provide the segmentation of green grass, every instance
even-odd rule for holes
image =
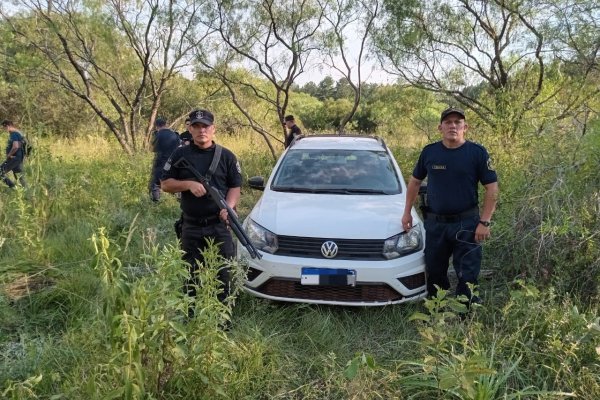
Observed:
[[[232,310],[214,300],[214,271],[206,271],[203,294],[198,300],[199,318],[185,324],[182,316],[188,305],[180,290],[183,268],[172,225],[179,214],[176,198],[166,194],[158,205],[149,201],[146,188],[151,161],[149,153],[126,158],[115,145],[101,138],[89,137],[75,141],[41,141],[27,167],[30,189],[17,191],[0,189],[0,398],[103,399],[107,398],[226,399],[525,399],[600,398],[600,331],[597,294],[593,285],[580,283],[570,267],[585,272],[587,281],[598,277],[598,249],[593,240],[598,218],[583,205],[598,192],[583,183],[594,170],[583,168],[566,176],[569,186],[547,190],[551,176],[522,193],[521,173],[513,155],[500,157],[499,172],[506,180],[502,192],[511,194],[510,201],[501,202],[493,232],[501,237],[486,245],[484,267],[492,273],[482,277],[480,290],[487,303],[463,320],[455,314],[456,299],[441,298],[431,302],[372,308],[334,307],[272,302],[240,293]],[[245,178],[256,175],[267,176],[275,162],[255,138],[224,136],[218,139],[239,156]],[[410,169],[416,150],[389,140],[405,172]],[[239,214],[245,216],[261,194],[244,186]],[[218,329],[219,322],[231,317],[234,329],[225,334]],[[545,206],[546,214],[539,218],[535,213]],[[571,229],[560,228],[567,217]],[[551,276],[542,275],[544,269],[551,270]]]

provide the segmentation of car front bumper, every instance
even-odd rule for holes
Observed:
[[[335,260],[279,256],[261,252],[262,260],[251,259],[245,248],[238,243],[238,254],[248,267],[248,277],[243,289],[255,296],[280,301],[351,306],[379,306],[419,300],[426,296],[424,255],[422,251],[392,260],[373,261]],[[349,269],[356,272],[356,285],[301,285],[302,267],[337,269]]]

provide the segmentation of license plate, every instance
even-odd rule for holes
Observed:
[[[301,285],[319,285],[342,286],[356,286],[356,271],[348,269],[313,268],[309,267],[303,267],[301,271]]]

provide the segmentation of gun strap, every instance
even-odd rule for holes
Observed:
[[[215,145],[215,150],[211,164],[206,174],[206,178],[209,182],[214,172],[215,172],[220,160],[222,151],[222,147],[218,144]]]

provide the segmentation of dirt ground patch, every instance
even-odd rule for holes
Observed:
[[[18,277],[14,280],[1,286],[0,288],[10,302],[15,302],[24,297],[38,292],[54,285],[53,281],[47,277],[40,275],[27,275],[25,274]]]

